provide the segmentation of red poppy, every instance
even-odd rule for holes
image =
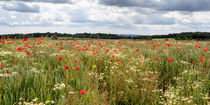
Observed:
[[[6,73],[9,74],[9,70],[8,69]]]
[[[112,59],[113,58],[116,56],[112,55]]]
[[[202,55],[201,58],[201,60],[200,60],[202,64],[204,60],[203,61],[204,57]]]
[[[209,50],[207,49],[203,49],[204,52],[207,52]]]
[[[31,54],[30,52],[26,52],[29,57]]]
[[[68,70],[68,65],[67,66],[66,64],[65,69]]]
[[[76,66],[76,70],[79,70],[81,68],[77,67]]]
[[[62,57],[59,57],[58,60],[61,61],[62,59]]]
[[[173,59],[168,59],[167,62],[173,62]]]
[[[76,60],[73,62],[77,63],[79,61]]]
[[[18,47],[17,50],[21,51],[25,49],[26,48],[22,47],[24,48]]]
[[[82,95],[83,95],[87,92],[85,90],[81,90],[80,93]]]
[[[159,58],[158,56],[156,59],[157,61],[161,59]]]
[[[152,76],[153,75],[149,75],[150,79]]]
[[[60,47],[61,50],[63,50],[63,47]]]
[[[117,62],[118,65],[120,65],[120,62]]]

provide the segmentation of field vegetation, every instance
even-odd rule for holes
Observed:
[[[196,105],[208,105],[210,100],[209,97],[210,87],[210,41],[194,41],[158,40],[139,40],[119,39],[115,40],[109,39],[90,39],[80,40],[76,39],[72,40],[53,40],[47,37],[18,39],[14,38],[7,37],[0,39],[0,105],[30,105],[34,104],[45,105],[125,105]]]

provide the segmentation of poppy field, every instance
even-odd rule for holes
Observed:
[[[5,37],[0,40],[0,105],[78,105],[169,105],[208,105],[210,100],[209,96],[210,88],[210,41],[177,41],[172,39],[166,40],[136,40],[120,39],[121,40],[102,39],[53,40],[47,37],[18,39],[14,38]]]

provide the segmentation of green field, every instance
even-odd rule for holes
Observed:
[[[8,39],[0,39],[0,105],[30,105],[32,104],[49,105],[53,104],[58,105],[163,105],[208,105],[210,100],[209,96],[210,88],[210,41],[196,41],[156,40],[150,41],[128,40],[95,40],[91,39],[81,40],[53,40],[42,37],[44,38]]]

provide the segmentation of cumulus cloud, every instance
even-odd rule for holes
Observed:
[[[174,32],[191,31],[201,31],[208,30],[210,26],[210,19],[209,17],[210,13],[209,0],[143,0],[77,0],[79,1],[73,0],[0,0],[0,26],[4,31],[9,30],[7,32],[13,31],[14,33],[20,30],[26,32],[30,30],[30,33],[34,31],[39,32],[41,29],[44,33],[46,29],[48,31],[69,32],[97,32],[118,33],[157,34]],[[26,31],[25,27],[29,27]],[[19,27],[24,27],[23,30]],[[0,34],[3,31],[1,29]]]
[[[2,9],[9,11],[23,12],[34,13],[39,13],[40,11],[40,7],[37,5],[26,5],[25,3],[21,2],[14,2],[10,3],[6,3],[1,6]]]

